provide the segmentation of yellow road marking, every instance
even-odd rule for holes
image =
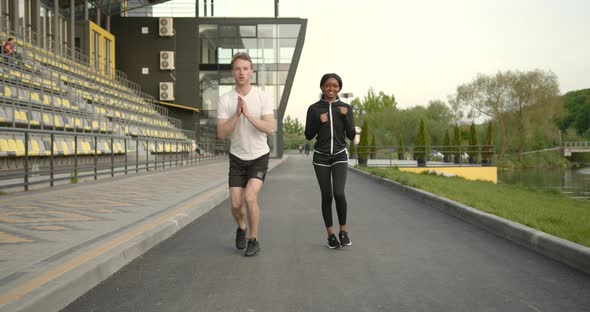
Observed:
[[[46,273],[4,294],[0,295],[0,305],[4,305],[13,301],[23,296],[51,280],[56,278],[84,263],[85,263],[130,240],[142,233],[151,230],[165,222],[173,216],[178,214],[189,207],[193,206],[210,198],[221,190],[228,191],[223,185],[210,191],[208,195],[199,198],[186,204],[150,223],[133,230],[122,236],[114,239],[93,250],[86,253],[49,272]]]
[[[14,235],[2,232],[0,232],[0,243],[5,244],[27,243],[33,242],[32,240]]]

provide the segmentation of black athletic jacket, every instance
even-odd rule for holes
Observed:
[[[347,147],[345,137],[349,138],[349,140],[353,140],[356,134],[352,108],[349,104],[337,100],[331,103],[320,99],[318,102],[309,106],[307,113],[305,132],[306,139],[309,140],[316,138],[316,142],[314,146],[314,150],[323,154],[336,154],[343,151]],[[342,115],[337,107],[345,106],[349,109],[346,116]],[[328,121],[322,124],[320,121],[320,115],[328,112]]]

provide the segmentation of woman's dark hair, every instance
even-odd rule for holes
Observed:
[[[328,79],[333,78],[338,82],[341,91],[342,90],[342,85],[343,87],[342,80],[339,75],[338,75],[334,73],[329,73],[324,75],[323,75],[320,81],[320,87],[323,86],[323,85]]]

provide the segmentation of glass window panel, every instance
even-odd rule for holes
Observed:
[[[278,25],[279,33],[279,37],[282,38],[296,38],[298,37],[300,25],[294,24],[285,24],[283,25]]]
[[[220,71],[220,84],[223,85],[234,84],[235,82],[233,78],[232,73],[229,71]]]
[[[201,39],[201,64],[215,64],[217,61],[217,41],[214,39],[206,38],[208,39]]]
[[[202,38],[217,38],[218,36],[218,25],[208,25],[204,24],[206,25],[199,25],[199,36]]]
[[[292,60],[293,55],[295,51],[296,39],[279,39],[279,63],[290,63]]]
[[[218,48],[218,53],[219,57],[218,62],[220,64],[230,64],[233,56],[233,51],[232,49]]]
[[[257,41],[257,39],[253,38],[251,39],[242,39],[243,45],[247,52],[248,52],[249,54],[250,50],[254,50],[258,48]],[[251,55],[250,55],[251,57],[253,56]]]
[[[272,24],[259,24],[258,27],[258,37],[261,38],[272,38],[276,37],[276,25]]]
[[[219,27],[219,31],[220,37],[229,37],[234,38],[239,37],[238,26],[236,25],[220,25]]]
[[[259,84],[262,85],[266,86],[271,85],[276,85],[277,83],[277,73],[274,71],[261,71],[259,72],[258,72],[260,79]]]
[[[201,106],[203,110],[216,110],[219,96],[219,92],[218,71],[201,71],[199,77],[200,75],[200,92],[202,97],[202,101]]]
[[[243,25],[239,27],[241,37],[256,37],[256,26],[254,25]]]
[[[276,39],[259,39],[259,45],[260,51],[259,58],[262,64],[263,63],[277,63]]]

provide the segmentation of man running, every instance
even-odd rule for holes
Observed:
[[[262,188],[268,167],[270,149],[267,143],[267,135],[272,135],[276,129],[273,106],[268,96],[261,90],[252,86],[250,81],[253,73],[253,64],[249,54],[242,52],[238,52],[233,56],[231,64],[232,75],[236,83],[235,88],[222,95],[219,99],[217,133],[220,139],[230,138],[231,142],[230,147],[229,185],[231,206],[231,212],[237,224],[236,237],[236,248],[241,249],[246,248],[245,256],[254,256],[260,251],[260,244],[258,240],[258,229],[260,213],[258,202],[258,193]],[[246,203],[248,224],[250,231],[250,238],[246,241],[246,225],[244,219],[243,201]]]

